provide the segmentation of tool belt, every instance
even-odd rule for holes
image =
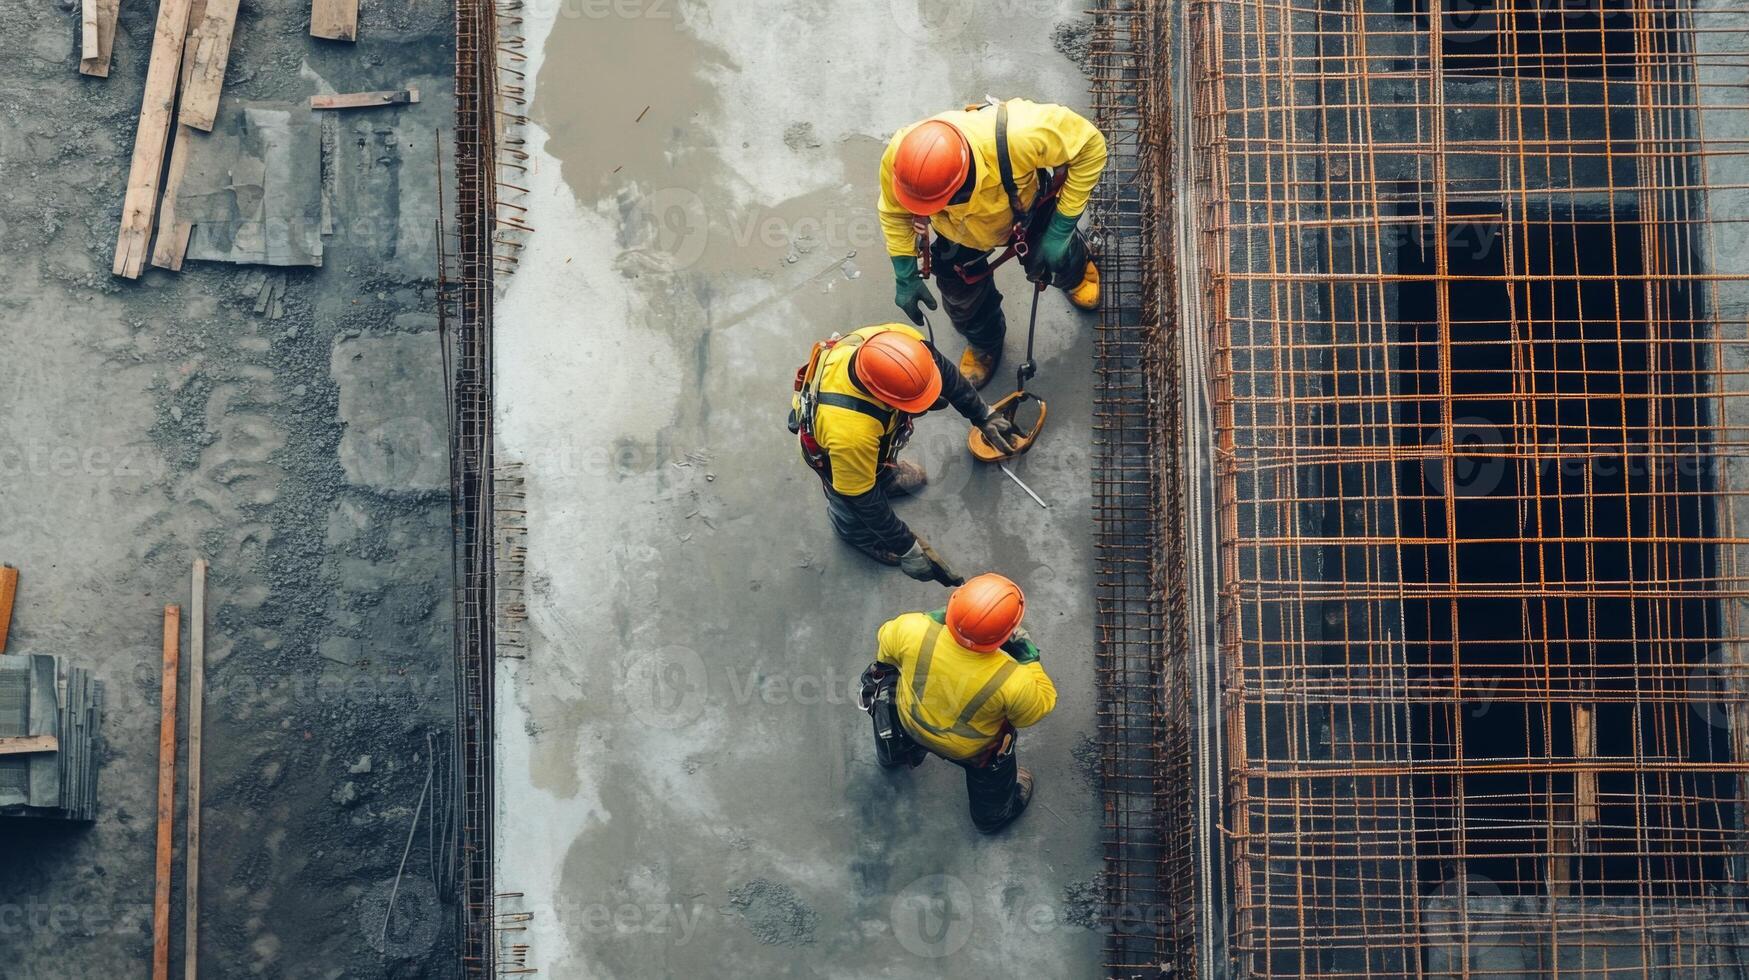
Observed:
[[[902,766],[917,767],[929,754],[938,754],[917,742],[902,725],[897,700],[897,687],[902,673],[897,667],[876,661],[867,667],[860,678],[858,704],[872,719],[878,761],[885,769]],[[976,755],[966,759],[941,758],[963,768],[974,769],[984,768],[1014,752],[1017,730],[1005,720],[992,742]]]
[[[955,264],[954,271],[965,283],[972,284],[991,277],[994,270],[1017,256],[1024,260],[1031,250],[1028,240],[1029,229],[1035,219],[1048,208],[1054,208],[1067,174],[1067,167],[1061,168],[1054,172],[1040,167],[1036,175],[1039,191],[1030,209],[1023,207],[1014,172],[1007,136],[1008,109],[1005,103],[990,99],[997,109],[996,136],[999,175],[1010,206],[1013,223],[1008,242],[1000,255],[986,264],[982,271],[968,273],[964,264]],[[933,255],[930,246],[930,218],[913,214],[913,227],[921,277],[928,279],[933,272]],[[968,106],[968,112],[984,106]]]
[[[862,674],[859,692],[859,705],[872,719],[878,761],[884,768],[917,767],[929,753],[907,733],[900,722],[897,701],[897,688],[900,677],[899,668],[877,661],[869,665]]]

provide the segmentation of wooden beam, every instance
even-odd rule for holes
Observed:
[[[0,737],[0,756],[44,753],[55,752],[59,750],[58,737],[54,735],[39,735],[35,736]]]
[[[420,97],[418,89],[411,87],[404,90],[379,91],[345,94],[320,95],[310,98],[310,108],[314,110],[333,110],[377,107],[400,104],[419,103]]]
[[[176,605],[166,605],[163,614],[163,671],[161,689],[161,714],[157,806],[156,875],[153,918],[154,930],[153,980],[168,980],[169,971],[170,930],[169,907],[171,892],[173,847],[172,838],[175,795],[176,723],[180,637],[180,608]]]
[[[94,60],[98,59],[99,32],[98,27],[98,0],[82,0],[81,9],[81,61]]]
[[[185,927],[184,980],[197,980],[200,865],[201,817],[202,739],[204,692],[204,602],[206,586],[207,562],[203,559],[195,559],[192,572],[189,659],[188,767],[186,816],[187,824],[185,867]]]
[[[151,259],[152,265],[178,272],[183,264],[192,230],[192,223],[178,218],[177,205],[181,183],[186,170],[192,136],[190,127],[178,124],[175,128],[175,135],[157,217],[157,232]],[[194,66],[194,52],[198,41],[192,28],[185,42],[181,68],[180,88],[185,100]],[[191,0],[189,19],[191,25],[202,23],[208,0]]]
[[[112,271],[117,277],[138,278],[146,264],[172,119],[172,114],[188,24],[191,0],[161,0],[139,123],[135,138],[130,175]]]
[[[316,37],[335,40],[355,41],[357,30],[358,0],[312,0],[311,34]]]
[[[20,573],[18,569],[10,566],[0,566],[0,655],[5,652]]]
[[[203,10],[191,14],[191,30],[185,57],[188,66],[185,71],[179,119],[182,125],[203,131],[211,131],[217,114],[220,95],[229,58],[239,0],[207,0]]]
[[[113,45],[118,23],[120,0],[94,0],[95,13],[96,43],[95,53],[87,47],[81,51],[80,72],[88,76],[108,77],[112,60]]]

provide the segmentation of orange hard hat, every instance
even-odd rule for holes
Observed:
[[[1025,599],[1019,587],[1006,577],[992,572],[973,577],[953,592],[946,607],[946,627],[963,647],[980,652],[993,652],[1009,639],[1024,617]]]
[[[921,413],[931,408],[939,397],[944,382],[930,351],[923,342],[901,331],[889,329],[875,334],[861,344],[854,355],[853,366],[856,379],[872,394],[884,402],[904,412]]]
[[[903,137],[895,154],[893,166],[893,192],[899,203],[916,215],[931,215],[941,211],[964,184],[971,169],[971,147],[962,133],[951,124],[941,120],[931,119],[918,124]]]

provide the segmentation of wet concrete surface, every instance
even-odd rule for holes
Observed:
[[[155,4],[123,4],[113,72],[106,81],[78,75],[76,4],[0,3],[0,244],[0,559],[24,570],[8,653],[58,653],[94,670],[105,686],[98,821],[86,829],[0,827],[0,975],[12,980],[145,976],[150,962],[161,605],[187,602],[190,560],[209,558],[201,976],[277,978],[441,977],[454,974],[451,910],[439,902],[422,822],[386,937],[380,927],[433,752],[453,726],[448,525],[443,406],[434,299],[437,129],[450,125],[450,12],[445,5],[365,2],[357,46],[310,40],[307,6],[243,4],[221,114],[240,100],[291,100],[317,93],[420,85],[424,103],[337,119],[341,226],[323,268],[287,270],[283,318],[255,313],[259,271],[204,262],[126,283],[109,275],[152,35]],[[181,871],[172,904],[173,965],[182,966]]]
[[[500,669],[498,891],[523,893],[501,910],[531,912],[528,964],[553,977],[785,976],[804,977],[1096,977],[1101,937],[1093,930],[1101,814],[1081,760],[1094,729],[1091,478],[1092,322],[1053,291],[1041,303],[1037,389],[1050,399],[1051,429],[1015,471],[1051,504],[1043,510],[997,470],[973,469],[954,413],[922,419],[909,455],[929,467],[933,483],[899,513],[965,571],[1001,570],[1028,590],[1029,622],[1062,695],[1056,714],[1020,738],[1020,760],[1040,777],[1035,806],[1007,834],[985,839],[970,826],[961,772],[938,761],[899,775],[881,772],[850,686],[871,657],[877,626],[899,612],[940,607],[947,591],[870,564],[831,536],[818,489],[783,425],[792,374],[815,338],[899,316],[874,209],[879,152],[897,126],[990,93],[1085,105],[1086,79],[1059,49],[1082,21],[1077,3],[939,4],[924,0],[771,4],[647,2],[537,10],[526,25],[535,75],[528,220],[537,227],[498,311],[498,438],[503,461],[525,467],[528,655]],[[997,395],[1023,352],[1027,293],[1017,269],[1002,270],[1011,330]],[[943,347],[956,357],[961,344],[938,316]]]

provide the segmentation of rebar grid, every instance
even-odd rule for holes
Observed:
[[[1184,671],[1183,555],[1163,542],[1178,541],[1182,522],[1178,482],[1176,344],[1162,311],[1171,309],[1172,250],[1154,247],[1171,211],[1168,74],[1170,36],[1147,0],[1103,0],[1095,9],[1093,109],[1110,151],[1110,164],[1095,196],[1103,304],[1096,344],[1094,504],[1096,527],[1100,772],[1104,799],[1106,970],[1113,977],[1195,975],[1194,888],[1197,877],[1191,841],[1191,703]]]
[[[514,2],[502,9],[492,0],[456,0],[456,31],[454,167],[456,249],[445,252],[441,289],[449,365],[452,504],[456,539],[455,654],[456,663],[458,811],[461,815],[459,869],[460,975],[471,978],[497,976],[494,886],[494,618],[492,324],[496,263],[494,239],[498,224],[497,180],[499,128],[499,17],[518,8]]]
[[[1749,232],[1749,6],[1738,0],[1461,0],[1188,0],[1193,202],[1213,420],[1227,813],[1233,971],[1256,976],[1743,976],[1749,955],[1749,851],[1743,835],[1749,734],[1742,627],[1749,517],[1736,517],[1749,431]]]

